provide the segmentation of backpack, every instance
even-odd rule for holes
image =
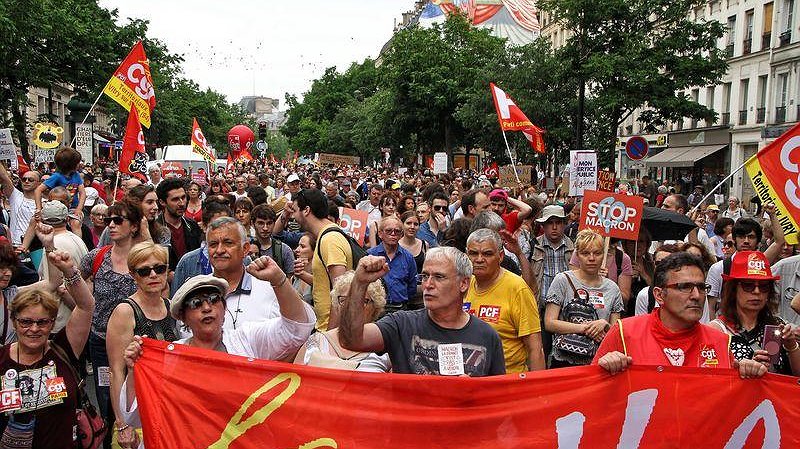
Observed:
[[[325,267],[326,265],[321,253],[321,243],[324,236],[330,232],[337,232],[342,234],[347,240],[349,244],[351,252],[352,266],[348,269],[355,269],[360,259],[366,255],[366,251],[349,235],[343,231],[340,227],[336,226],[334,227],[330,227],[326,229],[319,235],[317,243],[317,255]],[[328,276],[330,288],[334,287],[326,268],[326,275]]]
[[[271,248],[270,246],[271,253],[271,257],[283,271],[283,261],[284,263],[283,257],[282,242],[271,236]]]

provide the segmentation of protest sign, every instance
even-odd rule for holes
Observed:
[[[35,164],[46,163],[54,162],[55,150],[50,149],[36,148],[35,153]]]
[[[584,195],[584,190],[596,190],[598,165],[597,167],[597,153],[589,151],[570,151],[569,181],[569,196],[580,196]]]
[[[584,194],[579,225],[579,230],[591,229],[606,237],[616,238],[628,240],[637,240],[641,224],[643,206],[643,197],[622,195],[605,192],[592,191],[586,190]]]
[[[447,153],[443,152],[438,152],[434,154],[433,163],[433,174],[443,174],[448,172],[448,157]]]
[[[80,154],[85,164],[93,164],[93,135],[92,124],[76,124],[75,129],[75,148]]]
[[[616,173],[611,171],[602,170],[598,172],[597,187],[598,191],[610,192],[614,192],[615,185],[616,179]]]
[[[204,186],[208,184],[207,178],[206,174],[204,172],[200,173],[192,173],[192,180],[202,186]]]
[[[517,179],[514,174],[514,166],[510,165],[499,167],[499,184],[504,187],[517,187]],[[531,180],[533,166],[529,165],[518,165],[516,168],[517,175],[523,184],[529,184]]]
[[[336,154],[324,153],[319,153],[318,162],[321,165],[333,165],[337,166],[354,165],[360,165],[360,157],[356,156],[352,156]]]
[[[366,229],[368,221],[368,212],[354,209],[339,207],[340,221],[340,226],[345,232],[356,240],[359,244],[363,246],[365,242]],[[377,230],[372,230],[373,232],[377,232]]]
[[[320,368],[244,357],[146,338],[142,355],[135,366],[135,387],[143,428],[144,445],[149,449],[186,448],[232,449],[281,448],[319,448],[404,449],[466,447],[477,449],[512,448],[555,449],[617,448],[634,449],[667,448],[800,448],[800,408],[797,404],[797,378],[770,374],[761,379],[740,379],[737,370],[722,368],[692,368],[665,366],[634,365],[614,377],[596,365],[480,378],[370,373]],[[700,417],[714,416],[713,426]],[[186,373],[202,373],[202,381]],[[429,350],[438,353],[434,342]]]
[[[11,129],[6,128],[4,129],[0,129],[0,160],[15,160],[17,156],[16,153],[16,148],[12,138]]]

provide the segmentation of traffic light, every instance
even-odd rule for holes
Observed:
[[[267,125],[267,123],[262,121],[258,123],[258,140],[262,140],[262,141],[266,139]]]

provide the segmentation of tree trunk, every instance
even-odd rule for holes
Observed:
[[[26,126],[27,124],[27,98],[24,91],[22,94],[12,95],[11,108],[13,128],[16,132],[19,140],[20,148],[23,158],[32,165],[33,161],[28,150],[28,143]],[[25,100],[20,101],[21,98]]]

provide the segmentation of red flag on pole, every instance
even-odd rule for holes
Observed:
[[[212,164],[216,162],[213,149],[210,148],[198,123],[196,117],[193,120],[193,126],[191,138],[191,144],[193,152],[194,152],[202,157],[208,162]]]
[[[139,41],[133,47],[128,55],[122,62],[102,91],[130,112],[132,105],[136,105],[140,123],[149,129],[151,122],[151,114],[156,105],[156,101],[149,62],[147,58],[141,41]]]
[[[522,131],[531,144],[531,146],[537,153],[545,153],[545,147],[542,135],[544,130],[532,124],[523,111],[519,108],[511,97],[493,83],[490,83],[490,86],[500,125],[502,131]]]
[[[119,172],[129,174],[143,181],[147,180],[147,172],[146,163],[149,159],[145,149],[145,142],[137,109],[135,105],[131,103],[131,109],[129,116],[123,141],[123,146],[119,166]]]

